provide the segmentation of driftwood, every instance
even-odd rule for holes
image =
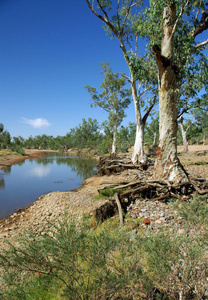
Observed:
[[[118,207],[119,216],[120,220],[120,225],[123,225],[124,224],[124,220],[122,208],[119,198],[118,193],[115,193],[114,196],[115,199]]]
[[[129,201],[134,200],[137,198],[148,199],[162,201],[166,202],[169,198],[188,199],[191,197],[194,192],[196,192],[201,195],[208,194],[208,180],[200,178],[200,180],[191,178],[192,180],[182,183],[176,184],[172,184],[163,180],[164,181],[152,180],[137,180],[123,184],[119,185],[111,185],[111,188],[117,191],[121,190],[119,194],[119,198],[121,202],[127,197]],[[110,187],[108,186],[100,189],[100,191]]]
[[[99,192],[107,188],[110,188],[116,190],[115,192],[121,190],[119,193],[119,198],[122,204],[123,199],[127,198],[131,201],[137,198],[156,200],[162,201],[166,201],[170,198],[176,198],[181,199],[182,197],[186,199],[190,198],[193,193],[196,192],[201,195],[208,194],[208,178],[191,178],[187,181],[182,183],[176,184],[172,184],[165,180],[146,179],[150,177],[150,172],[145,169],[149,166],[140,164],[134,165],[131,162],[130,157],[112,157],[108,156],[110,157],[101,158],[98,165],[98,174],[109,174],[118,172],[122,171],[126,169],[135,171],[135,174],[139,173],[138,174],[137,178],[130,182],[121,182],[119,183],[111,182],[105,187],[99,189]],[[152,165],[151,160],[148,165]]]
[[[110,156],[108,157],[101,157],[97,165],[97,174],[100,175],[108,175],[112,174],[119,173],[127,169],[139,170],[144,171],[142,170],[147,170],[148,166],[152,164],[152,161],[150,160],[145,164],[134,164],[131,162],[131,158],[127,156],[125,157],[116,157],[111,158]]]
[[[136,175],[133,180],[125,182],[118,182],[106,181],[102,183],[105,185],[98,190],[99,193],[106,189],[112,189],[115,191],[114,198],[110,198],[116,210],[117,205],[120,220],[120,224],[123,225],[124,219],[123,211],[126,211],[127,206],[133,201],[137,199],[146,199],[146,200],[167,202],[170,198],[174,198],[185,201],[190,199],[193,195],[195,193],[202,195],[208,194],[208,178],[195,178],[190,176],[189,180],[185,182],[180,183],[176,184],[172,184],[165,180],[160,180],[150,179],[151,174],[150,171],[145,168],[141,165],[133,165],[128,157],[122,158],[102,158],[99,163],[98,168],[98,174],[110,174],[122,171],[126,169]]]

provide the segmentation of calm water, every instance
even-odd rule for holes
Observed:
[[[16,209],[23,208],[35,201],[40,196],[49,192],[58,191],[68,191],[71,189],[80,187],[83,180],[91,176],[95,173],[95,169],[96,161],[91,159],[80,157],[47,157],[43,158],[26,160],[0,171],[0,218],[8,217],[12,213],[16,212]]]

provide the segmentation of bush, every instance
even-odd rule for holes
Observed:
[[[191,201],[181,207],[179,211],[180,216],[184,217],[185,219],[186,220],[193,225],[200,224],[207,224],[208,222],[208,212],[207,197],[205,196],[199,196],[192,198]]]
[[[25,152],[22,147],[14,144],[10,144],[12,145],[9,147],[13,152],[17,152],[19,154],[23,156],[25,155]]]
[[[207,270],[207,262],[204,256],[207,250],[207,238],[196,237],[192,239],[186,236],[169,236],[165,234],[146,236],[137,235],[135,231],[126,232],[125,227],[113,227],[108,225],[97,227],[94,231],[89,225],[88,220],[79,225],[73,220],[65,220],[54,227],[52,236],[51,228],[49,233],[43,236],[38,236],[33,233],[23,235],[17,246],[10,245],[7,251],[1,250],[0,263],[4,270],[1,286],[4,287],[0,293],[1,299],[106,299],[179,299],[190,299],[191,292],[197,300],[203,297],[206,284]]]

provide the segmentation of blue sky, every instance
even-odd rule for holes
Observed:
[[[128,72],[118,41],[112,40],[105,34],[102,22],[92,14],[84,0],[71,1],[67,0],[0,0],[0,111],[0,121],[10,133],[12,137],[21,135],[25,138],[31,135],[45,134],[54,136],[66,134],[70,129],[81,123],[83,118],[96,118],[100,123],[108,117],[102,110],[90,107],[90,96],[84,88],[86,84],[97,87],[102,83],[102,79],[100,63],[108,61],[112,68],[113,72]],[[128,117],[123,125],[127,125],[129,121],[135,122],[133,103],[128,110]]]
[[[90,108],[90,96],[84,88],[86,84],[92,86],[99,87],[102,82],[101,68],[99,64],[106,61],[110,63],[113,72],[124,72],[129,73],[118,41],[110,39],[105,33],[102,22],[92,14],[84,0],[0,0],[0,121],[10,133],[12,137],[20,135],[25,138],[32,136],[44,134],[56,136],[64,135],[81,122],[83,118],[95,118],[100,123],[107,119],[107,114],[99,108]],[[132,103],[126,112],[128,117],[124,119],[123,125],[127,126],[130,121],[135,122],[134,107]],[[206,39],[206,32],[204,36],[202,40]]]

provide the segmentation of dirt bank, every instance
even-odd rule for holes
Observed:
[[[14,152],[9,153],[8,151],[6,152],[3,150],[0,151],[0,169],[2,169],[15,164],[19,162],[27,159],[36,158],[45,157],[46,150],[40,150],[28,149],[26,150],[25,151],[25,155],[23,156],[18,154],[12,153]],[[51,152],[50,150],[46,152]]]

